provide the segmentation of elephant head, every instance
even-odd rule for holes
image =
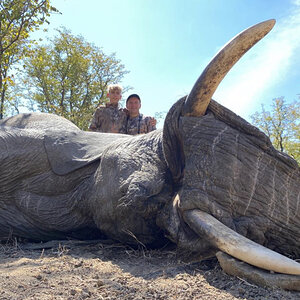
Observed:
[[[277,272],[300,275],[300,264],[269,249],[292,255],[300,256],[300,211],[299,168],[296,162],[286,155],[275,150],[268,139],[264,134],[241,118],[211,99],[217,87],[226,74],[242,55],[270,31],[276,22],[272,19],[249,28],[235,37],[215,56],[202,73],[188,96],[181,99],[172,108],[166,118],[163,133],[163,146],[167,164],[178,187],[177,195],[159,219],[161,226],[166,229],[171,239],[184,248],[208,254],[212,247],[223,251],[241,260],[261,268]]]

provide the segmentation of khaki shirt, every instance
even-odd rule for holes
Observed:
[[[91,131],[111,133],[126,133],[127,114],[125,109],[120,108],[109,103],[99,106],[96,110],[94,114],[89,128]]]
[[[127,125],[127,134],[134,135],[140,134],[144,134],[150,132],[154,130],[156,130],[156,126],[152,126],[150,125],[150,121],[151,117],[144,117],[143,114],[138,114],[140,115],[132,119],[128,118]]]

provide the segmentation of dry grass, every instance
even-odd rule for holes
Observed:
[[[11,299],[15,300],[34,299],[42,300],[49,299],[163,299],[285,299],[300,299],[300,293],[293,293],[280,290],[264,289],[248,283],[242,279],[231,277],[223,273],[215,259],[199,262],[184,262],[177,255],[176,249],[168,248],[161,250],[149,250],[141,245],[137,250],[120,244],[103,241],[90,242],[56,241],[43,244],[24,244],[17,241],[11,241],[0,246],[0,300]]]

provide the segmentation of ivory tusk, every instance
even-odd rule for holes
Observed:
[[[255,266],[264,269],[280,273],[295,275],[300,275],[300,264],[291,259],[254,242],[239,234],[226,226],[209,214],[199,210],[195,209],[194,210],[184,211],[183,216],[185,221],[195,232],[208,238],[211,243],[217,248],[238,259]]]
[[[187,98],[181,115],[198,117],[204,115],[214,93],[221,81],[233,66],[245,53],[268,33],[272,29],[275,24],[275,20],[273,19],[257,24],[243,31],[226,44],[214,57],[199,77]]]

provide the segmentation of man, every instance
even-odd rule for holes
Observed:
[[[122,97],[122,86],[115,84],[108,86],[107,95],[109,102],[103,105],[100,105],[96,110],[94,114],[89,128],[91,131],[111,133],[126,133],[126,128],[128,113],[126,109],[119,108],[119,102]]]
[[[134,135],[140,134],[144,134],[152,131],[156,129],[156,121],[155,119],[151,117],[146,117],[142,115],[139,111],[141,107],[141,101],[139,95],[135,94],[132,94],[127,98],[126,103],[126,107],[129,112],[129,116],[127,122],[127,134]]]

